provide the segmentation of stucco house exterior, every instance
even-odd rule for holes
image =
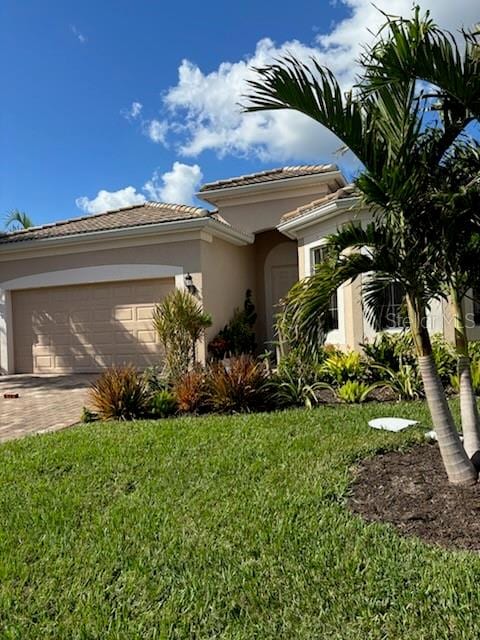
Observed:
[[[357,197],[335,164],[286,167],[204,184],[197,195],[207,204],[205,208],[151,202],[0,235],[0,372],[5,373],[69,373],[98,371],[114,363],[131,362],[141,368],[157,363],[162,353],[150,321],[154,305],[175,287],[184,287],[186,276],[191,278],[204,308],[212,314],[213,324],[206,337],[206,343],[231,319],[234,308],[242,306],[246,290],[251,288],[258,315],[256,333],[260,346],[273,339],[273,323],[277,304],[295,281],[311,273],[315,263],[322,258],[322,246],[326,236],[349,219],[368,220],[369,212],[359,210]],[[363,315],[359,282],[341,287],[332,303],[333,327],[326,340],[346,348],[355,348],[375,334]],[[439,304],[433,305],[430,319],[432,331],[448,331],[446,310]],[[199,356],[205,358],[205,345],[201,346]],[[392,291],[391,311],[397,302]]]

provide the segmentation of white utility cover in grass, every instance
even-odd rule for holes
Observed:
[[[411,426],[418,424],[418,421],[392,417],[386,417],[384,418],[377,418],[369,421],[369,426],[376,429],[381,429],[393,432],[397,432],[405,429]]]

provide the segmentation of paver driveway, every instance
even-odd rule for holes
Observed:
[[[0,442],[32,434],[58,430],[79,422],[83,406],[86,402],[87,389],[91,381],[96,376],[89,374],[67,376],[51,375],[40,376],[26,375],[4,376],[0,377]],[[18,399],[4,399],[4,393],[20,394]]]

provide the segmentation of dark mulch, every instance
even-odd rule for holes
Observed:
[[[430,543],[435,543],[447,548],[480,550],[480,484],[470,487],[457,487],[449,484],[441,460],[437,444],[426,444],[406,450],[386,453],[364,460],[357,468],[349,504],[351,509],[369,521],[392,523],[405,536],[416,536]]]

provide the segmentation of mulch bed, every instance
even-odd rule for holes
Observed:
[[[437,444],[425,444],[403,451],[385,453],[365,460],[357,467],[349,504],[350,509],[370,521],[392,523],[404,536],[416,536],[427,542],[454,549],[480,550],[480,484],[468,487],[453,486],[448,483]]]

